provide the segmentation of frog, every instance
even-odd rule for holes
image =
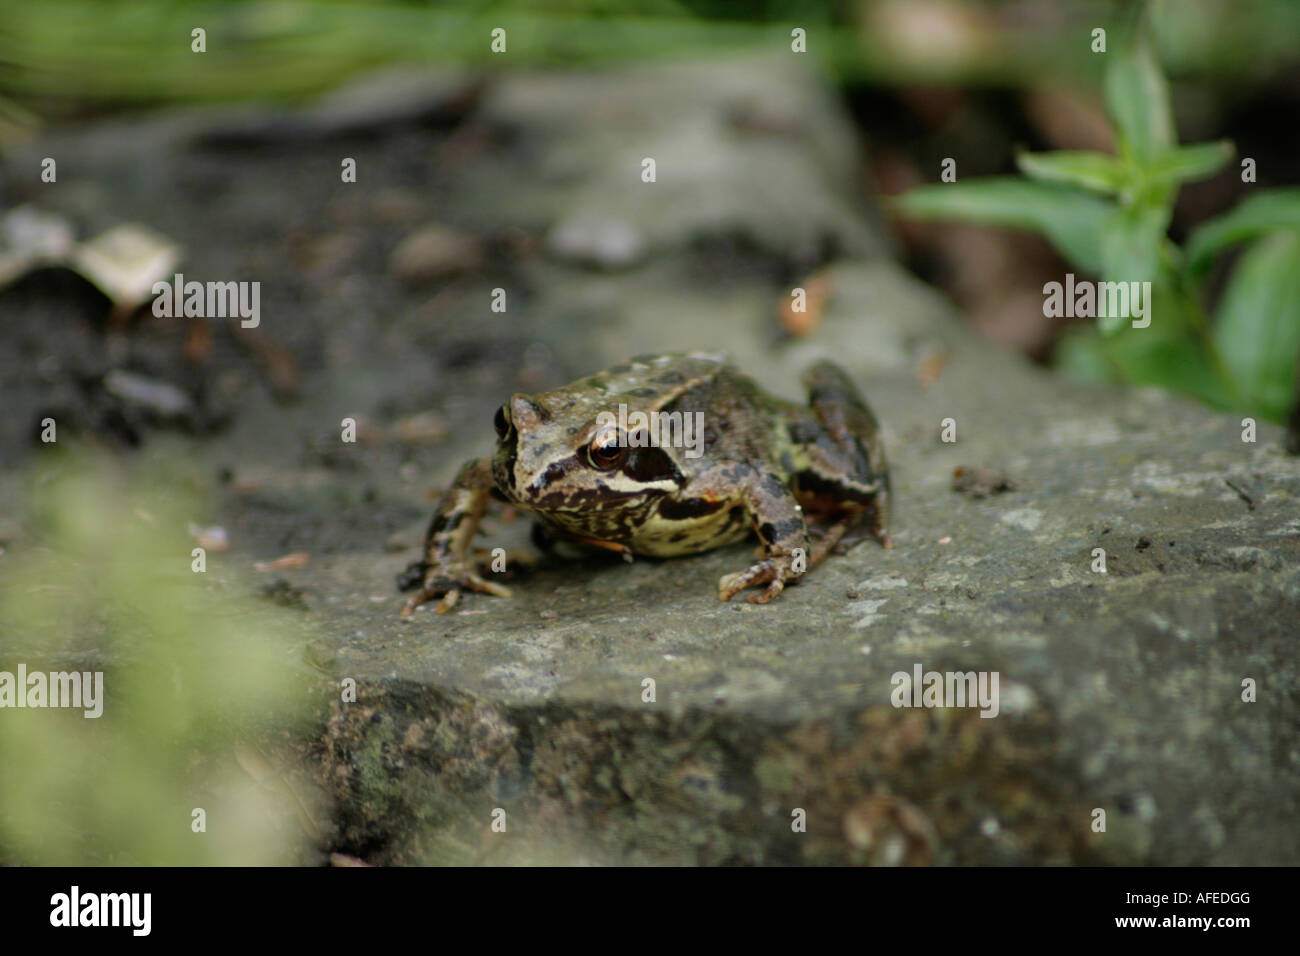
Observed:
[[[516,393],[494,411],[495,453],[465,462],[439,503],[424,534],[423,555],[398,578],[399,589],[416,591],[400,609],[404,617],[436,597],[438,614],[452,610],[466,591],[509,598],[510,589],[485,577],[471,557],[471,545],[490,500],[532,515],[545,540],[574,542],[581,548],[660,558],[697,554],[755,535],[760,543],[756,561],[718,581],[718,597],[725,602],[744,590],[753,604],[767,604],[821,563],[853,528],[864,527],[885,548],[893,547],[889,533],[890,479],[879,422],[847,373],[829,359],[816,362],[805,372],[806,405],[774,396],[718,353],[686,353],[637,357],[554,390],[532,395]]]

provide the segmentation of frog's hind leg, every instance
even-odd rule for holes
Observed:
[[[505,597],[511,595],[508,589],[484,578],[476,572],[469,554],[470,545],[482,518],[492,488],[490,459],[477,459],[464,465],[452,485],[441,501],[426,532],[423,559],[412,564],[398,578],[399,590],[420,589],[403,604],[400,614],[408,618],[420,605],[436,598],[441,598],[436,608],[437,613],[446,613],[455,607],[463,590],[474,591]]]
[[[816,567],[825,559],[844,536],[856,519],[857,518],[838,521],[827,529],[810,547],[808,563],[809,568]]]
[[[804,376],[809,408],[825,434],[812,452],[820,457],[828,472],[842,475],[843,488],[836,489],[846,516],[832,524],[810,553],[810,566],[822,560],[854,524],[866,517],[873,536],[886,548],[892,547],[888,524],[891,492],[888,468],[878,421],[851,379],[840,367],[824,359],[814,364]]]

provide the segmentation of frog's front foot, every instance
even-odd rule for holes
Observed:
[[[767,584],[765,589],[748,597],[750,603],[767,604],[783,591],[787,582],[796,583],[804,573],[795,571],[789,555],[774,555],[756,563],[744,571],[724,575],[719,581],[719,598],[723,601],[729,601],[732,596],[747,588]]]
[[[435,609],[438,614],[446,613],[455,607],[463,590],[490,594],[500,597],[509,597],[511,593],[508,588],[485,579],[471,569],[464,567],[444,567],[435,566],[427,570],[421,589],[406,602],[401,611],[401,616],[409,616],[421,605],[435,598],[441,598]]]

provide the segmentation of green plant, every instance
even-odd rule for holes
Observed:
[[[1029,229],[1043,234],[1074,267],[1109,282],[1150,282],[1150,325],[1135,328],[1127,316],[1108,316],[1064,336],[1058,349],[1058,362],[1069,371],[1093,379],[1119,379],[1191,393],[1210,404],[1281,422],[1297,400],[1297,369],[1300,356],[1300,188],[1260,190],[1223,215],[1198,227],[1181,249],[1166,234],[1180,184],[1212,176],[1235,156],[1230,141],[1178,146],[1167,81],[1156,62],[1145,29],[1138,29],[1124,51],[1107,54],[1104,90],[1107,111],[1116,129],[1117,156],[1091,151],[1021,152],[1016,162],[1024,177],[999,177],[918,187],[894,200],[895,209],[910,217],[961,220]],[[1237,262],[1219,299],[1213,323],[1205,304],[1204,278],[1218,255],[1243,241],[1252,243]]]

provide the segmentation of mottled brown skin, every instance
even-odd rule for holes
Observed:
[[[499,440],[494,456],[467,462],[440,503],[426,534],[424,560],[413,563],[399,583],[420,589],[404,604],[403,615],[437,596],[439,613],[452,609],[464,589],[506,596],[509,590],[480,576],[469,559],[471,541],[490,496],[530,512],[552,533],[590,547],[662,557],[702,552],[756,533],[762,545],[761,559],[746,569],[720,578],[719,597],[725,601],[746,588],[763,587],[748,600],[766,604],[824,559],[850,528],[864,520],[881,545],[891,547],[887,529],[889,481],[878,423],[846,374],[831,362],[816,363],[804,377],[810,401],[807,407],[769,396],[756,383],[713,355],[642,357],[548,393],[513,396],[495,415]],[[625,436],[598,427],[598,413],[615,413],[620,403],[641,411],[704,413],[702,456],[690,457],[680,445],[637,447]],[[825,524],[824,533],[810,546],[808,523]]]

